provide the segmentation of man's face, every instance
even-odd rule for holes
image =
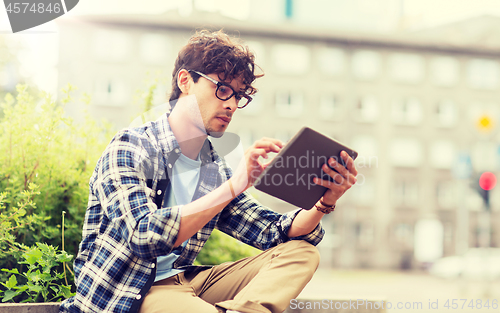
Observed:
[[[195,94],[200,112],[203,125],[207,134],[214,137],[221,137],[227,128],[238,105],[235,95],[226,101],[220,100],[216,96],[217,85],[203,77],[199,77],[198,82],[194,83],[188,94]],[[245,86],[242,82],[242,78],[240,77],[229,81],[224,81],[224,83],[228,84],[237,92],[244,89]],[[220,80],[217,74],[209,74],[206,75],[220,82]]]

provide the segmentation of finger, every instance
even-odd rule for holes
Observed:
[[[262,148],[259,149],[252,149],[250,152],[250,156],[254,161],[258,160],[259,157],[262,157],[267,160],[268,156],[266,149]]]
[[[334,169],[345,178],[347,178],[349,173],[347,169],[341,164],[336,160],[334,158],[330,158],[328,161],[328,165],[329,164],[331,169]]]
[[[276,142],[268,140],[264,140],[263,139],[256,141],[254,144],[254,148],[261,148],[266,150],[266,152],[273,152],[277,153],[281,150],[281,146],[276,143]]]
[[[262,140],[269,141],[273,142],[275,144],[281,148],[286,144],[281,141],[277,139],[273,138],[263,137]]]
[[[344,191],[344,187],[341,185],[334,182],[315,177],[313,181],[316,184],[327,188],[337,193],[343,193]]]
[[[322,168],[323,171],[331,177],[332,177],[337,184],[343,184],[345,180],[345,178],[340,174],[331,169],[330,167],[325,164],[324,164]]]
[[[357,176],[358,173],[356,169],[354,164],[354,160],[344,151],[342,151],[341,154],[341,156],[345,162],[347,168],[352,175]]]

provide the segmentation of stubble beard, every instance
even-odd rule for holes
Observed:
[[[225,131],[225,126],[222,131],[216,131],[214,130],[210,127],[206,127],[205,130],[208,135],[215,138],[219,138],[222,137]]]

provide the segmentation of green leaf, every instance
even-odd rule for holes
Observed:
[[[21,301],[20,303],[30,303],[35,302],[35,299],[32,297],[30,297],[26,299]]]
[[[5,302],[10,301],[20,293],[18,291],[8,290],[4,292],[4,297],[2,298],[2,302]]]
[[[5,285],[7,288],[12,289],[17,286],[17,279],[15,275],[11,275],[8,280],[6,284]]]
[[[12,270],[7,269],[3,268],[5,269],[1,269],[2,271],[14,274],[19,274],[19,272],[17,268],[12,269]]]
[[[71,291],[71,287],[69,286],[61,285],[60,294],[66,299],[71,297],[75,295],[77,293],[72,293]]]
[[[42,291],[43,287],[39,285],[31,285],[27,288],[29,288],[29,291],[38,293]]]
[[[27,276],[28,280],[36,283],[36,282],[40,281],[41,275],[40,271],[38,269],[37,271],[31,272],[26,273],[26,278]]]
[[[64,251],[61,254],[57,255],[57,261],[62,262],[71,262],[72,258],[73,260],[73,255],[69,254]]]
[[[33,265],[41,258],[43,254],[42,251],[39,250],[35,248],[36,249],[33,249],[24,253],[23,256],[24,257],[28,264]]]
[[[39,276],[39,280],[44,281],[52,281],[53,279],[53,277],[48,273],[40,273]]]

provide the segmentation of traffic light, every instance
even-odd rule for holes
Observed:
[[[495,187],[497,180],[495,174],[494,174],[490,172],[483,172],[480,176],[477,182],[478,184],[476,187],[476,189],[480,195],[483,199],[486,209],[489,210],[490,208],[490,203],[489,199],[490,195],[490,190],[491,190]]]

